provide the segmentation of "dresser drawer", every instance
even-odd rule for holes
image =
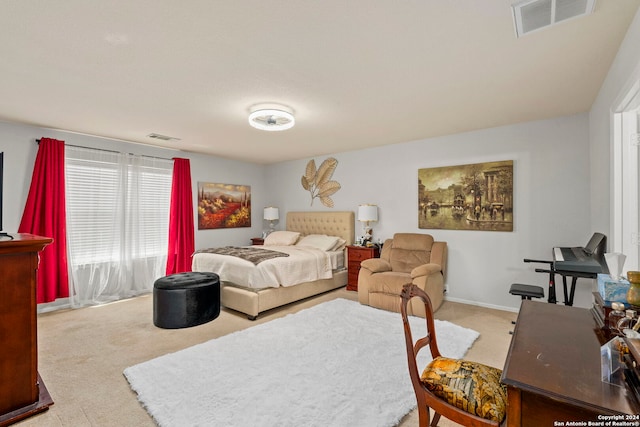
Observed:
[[[359,262],[364,260],[369,259],[374,257],[374,252],[373,248],[353,249],[349,248],[348,256],[349,262],[353,261],[357,261]]]

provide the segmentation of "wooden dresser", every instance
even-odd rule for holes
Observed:
[[[37,346],[36,287],[36,276],[39,260],[38,253],[47,245],[51,243],[53,239],[27,234],[12,234],[14,240],[9,240],[4,236],[0,242],[0,291],[3,295],[0,299],[0,337],[2,349],[0,353],[0,426],[8,425],[45,410],[54,403],[38,375]]]
[[[372,247],[354,246],[347,246],[347,257],[348,279],[346,289],[349,290],[357,291],[358,279],[360,268],[360,263],[365,260],[379,257],[379,250],[377,246]]]

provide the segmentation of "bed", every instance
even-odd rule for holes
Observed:
[[[219,274],[221,282],[221,303],[224,307],[241,312],[246,314],[250,320],[255,320],[260,313],[287,304],[345,286],[347,281],[346,258],[346,249],[341,249],[341,257],[336,257],[335,253],[330,255],[328,260],[318,258],[316,262],[321,275],[315,281],[300,275],[294,279],[286,279],[272,265],[278,262],[288,264],[288,269],[297,270],[291,263],[298,248],[292,247],[286,250],[288,256],[268,260],[260,263],[261,269],[257,270],[246,260],[230,260],[228,256],[201,252],[194,254],[192,265],[193,271],[212,271]],[[300,238],[313,235],[334,236],[344,241],[344,245],[352,245],[354,240],[354,213],[350,211],[339,211],[335,212],[288,212],[286,218],[286,231],[300,233]],[[237,265],[246,264],[247,272],[239,272],[235,269],[228,268],[227,264],[221,265],[220,256],[224,257],[226,261]],[[280,246],[264,246],[265,249],[276,250]],[[316,253],[309,256],[321,257]]]

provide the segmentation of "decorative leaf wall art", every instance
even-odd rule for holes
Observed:
[[[319,198],[322,204],[327,207],[334,208],[334,203],[330,196],[337,192],[341,187],[337,181],[332,181],[331,178],[337,166],[338,162],[335,158],[327,158],[322,163],[318,169],[313,159],[308,162],[305,172],[301,179],[302,188],[310,192],[311,198],[311,207],[315,198]]]

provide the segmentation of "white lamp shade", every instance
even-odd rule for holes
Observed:
[[[377,205],[372,205],[369,204],[365,205],[360,205],[358,209],[358,221],[365,222],[372,222],[378,220],[378,214]]]
[[[276,207],[265,207],[264,210],[264,219],[272,221],[280,219],[279,218],[279,209]]]

